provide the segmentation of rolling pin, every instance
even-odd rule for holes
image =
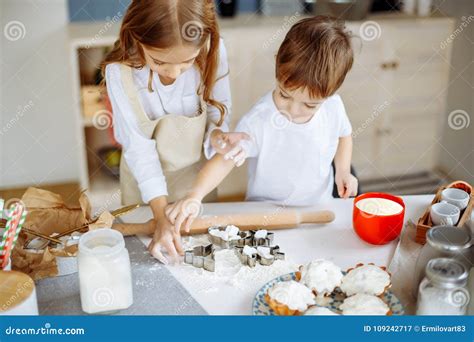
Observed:
[[[328,223],[334,220],[335,216],[332,211],[323,211],[301,212],[294,210],[278,209],[272,212],[222,215],[204,215],[197,218],[193,221],[189,233],[182,232],[182,235],[191,235],[207,233],[210,226],[223,226],[231,224],[235,225],[243,231],[258,229],[265,229],[270,230],[294,228],[301,224],[321,224]],[[121,232],[124,236],[140,234],[152,235],[155,229],[154,219],[144,223],[116,223],[111,227]]]

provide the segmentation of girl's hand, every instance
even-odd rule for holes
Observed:
[[[187,197],[177,201],[167,206],[165,210],[165,214],[167,218],[174,226],[174,230],[176,233],[180,233],[182,226],[185,232],[190,232],[190,227],[195,218],[199,216],[202,210],[201,200],[195,197]]]
[[[335,178],[335,182],[337,187],[339,196],[342,198],[346,199],[353,196],[356,196],[357,194],[358,181],[356,177],[349,173],[343,173],[341,174],[336,172]]]
[[[225,155],[226,159],[233,159],[235,164],[239,167],[246,160],[244,156],[239,154],[243,150],[239,145],[240,140],[250,140],[250,136],[248,134],[241,132],[235,132],[225,133],[218,129],[214,129],[211,134],[211,144],[218,154]]]
[[[181,242],[181,238],[180,234],[175,231],[173,226],[165,216],[156,220],[156,228],[151,242],[148,247],[149,252],[158,260],[164,264],[170,264],[170,257],[173,264],[178,261],[180,255],[184,255],[184,251]],[[168,257],[163,254],[163,248],[167,251]]]

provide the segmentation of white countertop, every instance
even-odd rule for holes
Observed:
[[[295,229],[281,230],[275,231],[275,244],[278,244],[288,260],[297,265],[306,263],[317,258],[323,258],[331,260],[344,269],[351,267],[360,262],[365,263],[371,262],[381,266],[388,266],[395,250],[398,239],[384,246],[376,246],[368,244],[358,238],[352,228],[352,210],[353,200],[334,199],[330,202],[301,210],[333,210],[337,218],[329,224],[323,225],[303,225]],[[246,315],[251,314],[251,308],[254,295],[257,291],[266,281],[249,284],[245,289],[236,288],[224,280],[214,277],[212,273],[198,270],[192,266],[180,264],[175,266],[167,266],[175,278],[188,290],[191,295],[209,314],[226,315]],[[273,209],[273,205],[266,203],[250,203],[217,203],[205,204],[203,214],[209,214],[253,212],[259,212]],[[406,205],[405,222],[409,219],[416,221],[423,213],[433,198],[433,195],[418,195],[416,196],[402,196]],[[138,209],[125,217],[124,222],[145,222],[153,216],[148,207]],[[146,246],[152,240],[148,237],[139,237]],[[183,314],[187,313],[183,307]]]

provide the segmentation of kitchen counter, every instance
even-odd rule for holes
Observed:
[[[248,284],[244,289],[236,287],[214,274],[205,272],[188,265],[163,266],[154,261],[145,249],[151,238],[143,236],[139,238],[143,244],[134,236],[126,239],[132,262],[135,302],[133,306],[120,314],[205,314],[247,315],[251,313],[252,300],[256,292],[267,280],[261,279]],[[306,263],[317,258],[325,258],[331,260],[344,269],[361,262],[365,263],[372,262],[378,265],[388,265],[396,248],[397,240],[381,247],[370,245],[360,240],[352,229],[352,200],[333,199],[329,202],[301,210],[316,210],[331,209],[336,215],[336,219],[328,225],[303,225],[295,229],[281,230],[275,231],[275,241],[286,254],[287,259],[296,265]],[[80,314],[79,288],[76,274],[66,277],[41,280],[37,283],[38,299],[41,314]],[[204,205],[203,215],[212,214],[270,211],[276,207],[267,203],[250,203],[213,203]],[[403,196],[406,206],[405,222],[409,219],[416,220],[420,217],[432,199],[434,195],[421,195],[419,196]],[[153,216],[148,206],[136,210],[122,219],[126,222],[145,222]]]

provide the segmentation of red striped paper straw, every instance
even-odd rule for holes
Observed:
[[[20,222],[23,210],[23,206],[18,202],[10,207],[11,208],[7,214],[6,233],[8,234],[4,234],[2,241],[2,245],[0,245],[0,258],[1,262],[0,264],[0,268],[4,269],[7,265],[12,251],[14,238],[15,238],[16,230]]]
[[[19,222],[15,232],[15,234],[13,242],[13,247],[14,247],[18,238],[20,232],[23,227],[25,220],[26,220],[27,212],[26,208],[24,208],[21,214]]]
[[[13,220],[14,215],[16,206],[14,205],[12,205],[10,210],[7,210],[7,220],[3,236],[1,241],[0,242],[0,255],[2,255],[3,249],[4,246],[9,235],[11,227]]]

